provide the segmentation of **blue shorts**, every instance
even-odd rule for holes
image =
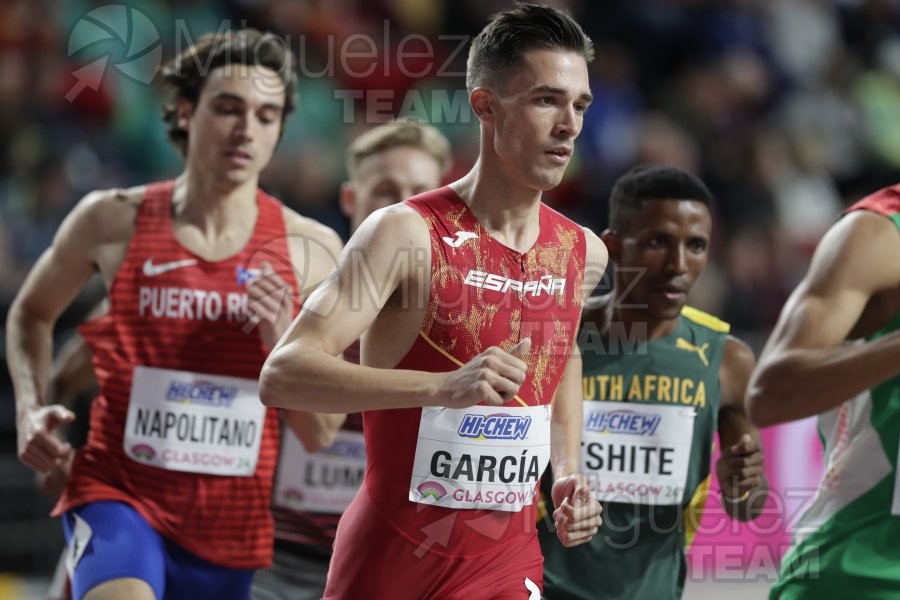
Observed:
[[[94,587],[107,581],[122,578],[137,578],[148,583],[157,598],[194,600],[201,598],[248,600],[253,570],[228,568],[206,561],[187,551],[155,531],[143,517],[129,505],[119,501],[98,501],[81,506],[64,513],[62,517],[69,558],[76,560],[72,576],[72,589],[75,600],[79,600]]]

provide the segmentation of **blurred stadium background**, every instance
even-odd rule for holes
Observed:
[[[557,0],[580,20],[598,49],[590,74],[595,98],[564,183],[547,196],[550,204],[599,232],[605,225],[605,201],[614,178],[637,162],[671,163],[703,176],[716,196],[714,258],[692,296],[692,303],[729,321],[738,335],[760,350],[787,295],[797,282],[819,237],[847,203],[900,177],[900,1],[889,0]],[[299,57],[300,105],[262,182],[265,188],[302,213],[347,232],[335,199],[344,174],[343,151],[353,136],[398,114],[431,122],[449,136],[455,151],[454,177],[468,170],[477,150],[477,125],[464,102],[465,43],[504,2],[499,0],[271,0],[98,2],[83,0],[3,0],[0,7],[0,312],[3,318],[28,269],[49,243],[62,218],[87,191],[172,177],[180,171],[180,159],[167,143],[159,117],[158,66],[206,32],[249,25],[282,35]],[[761,597],[770,582],[797,510],[815,484],[819,467],[813,426],[808,422],[765,431],[769,477],[780,492],[766,526],[731,526],[711,502],[693,552],[688,597]],[[52,503],[37,491],[31,473],[17,462],[13,396],[5,368],[0,375],[0,598],[40,597],[62,548],[61,526],[47,517]],[[104,292],[94,281],[58,324],[58,342],[62,342]]]

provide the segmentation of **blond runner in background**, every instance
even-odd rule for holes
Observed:
[[[288,430],[284,429],[273,497],[273,515],[275,519],[275,540],[273,566],[255,573],[252,590],[253,600],[317,600],[322,597],[339,518],[357,492],[365,470],[365,450],[360,413],[352,413],[338,432],[335,442],[324,448],[302,442]],[[350,221],[350,232],[356,231],[366,217],[377,210],[438,187],[451,164],[450,143],[436,128],[414,121],[381,124],[357,137],[348,148],[346,155],[348,179],[341,187],[339,206]],[[344,360],[359,363],[359,343],[355,342],[343,352]]]

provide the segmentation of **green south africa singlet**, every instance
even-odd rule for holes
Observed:
[[[779,579],[771,590],[770,599],[793,600],[820,598],[900,599],[900,478],[898,474],[898,449],[900,437],[900,377],[894,377],[818,416],[818,427],[824,448],[824,473],[816,494],[794,530],[794,545],[783,559]],[[900,185],[879,191],[855,204],[848,210],[870,210],[891,219],[900,231]],[[896,313],[885,327],[869,338],[874,339],[900,329],[900,313]]]
[[[686,306],[675,331],[664,338],[646,343],[629,342],[620,324],[602,336],[585,325],[578,336],[583,359],[584,416],[581,466],[603,507],[603,526],[590,542],[567,550],[558,542],[550,517],[538,524],[539,536],[545,559],[544,583],[546,600],[591,599],[644,599],[663,600],[680,598],[686,573],[685,547],[690,543],[699,515],[691,511],[693,498],[703,496],[708,484],[720,396],[719,373],[729,327],[725,322]],[[545,479],[542,496],[547,515],[553,512],[549,491],[551,481]]]

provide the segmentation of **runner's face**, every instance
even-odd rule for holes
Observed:
[[[265,67],[241,65],[231,65],[217,68],[211,72],[204,85],[196,106],[186,120],[189,133],[188,165],[210,171],[235,184],[257,177],[271,158],[279,137],[285,98],[283,83],[275,72]]]
[[[710,213],[706,205],[701,202],[669,199],[645,201],[638,212],[628,217],[623,231],[618,234],[618,246],[612,252],[616,267],[616,286],[625,296],[620,300],[628,304],[642,306],[648,318],[657,321],[674,319],[679,315],[686,302],[687,296],[706,264],[712,223]]]
[[[441,181],[441,171],[439,163],[431,154],[420,148],[412,146],[399,146],[366,157],[360,162],[354,179],[343,193],[342,208],[351,221],[351,226],[354,231],[366,217],[376,210],[402,201],[417,194],[437,188]]]
[[[583,117],[591,99],[586,62],[581,55],[573,52],[540,49],[527,51],[522,58],[521,64],[496,93],[498,98],[495,110],[494,137],[494,149],[504,169],[514,180],[521,181],[530,189],[541,191],[552,189],[561,181],[574,149],[574,141],[582,129]]]

